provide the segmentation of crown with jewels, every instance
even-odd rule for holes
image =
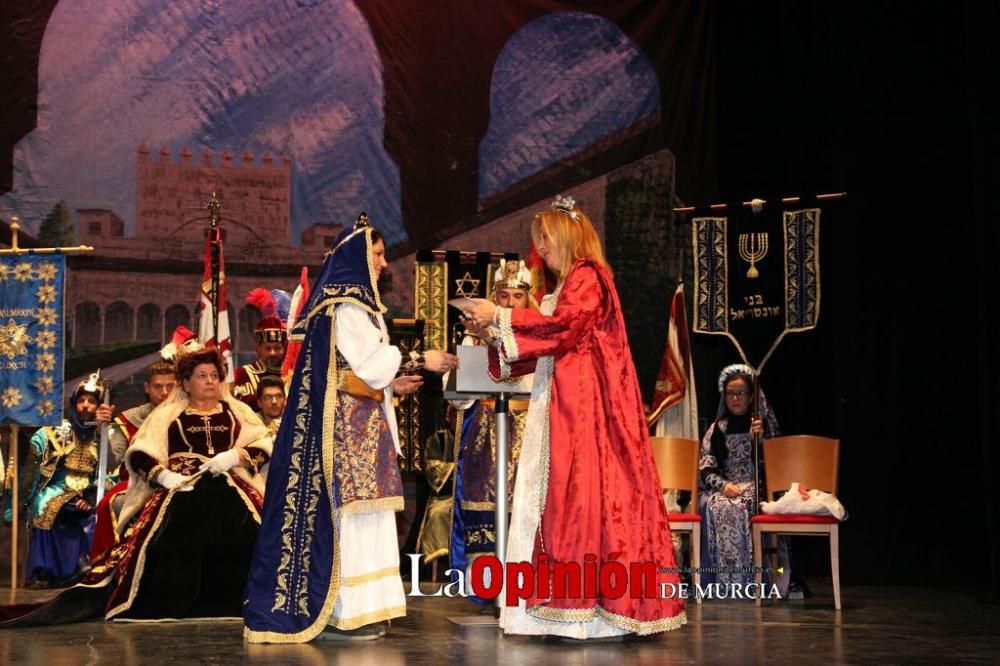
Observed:
[[[580,219],[575,209],[576,203],[573,197],[557,195],[551,205],[552,209],[561,211],[567,214],[575,220]]]
[[[719,375],[718,386],[719,392],[722,393],[725,384],[733,375],[740,375],[748,377],[753,380],[756,374],[750,366],[743,364],[732,364],[724,368]]]
[[[372,227],[371,222],[366,212],[362,211],[359,215],[354,225],[353,229],[356,230],[361,229],[367,227]]]
[[[524,261],[508,261],[501,258],[499,266],[494,275],[494,290],[505,289],[503,288],[523,289],[530,292],[532,285],[532,275],[530,269],[528,269]]]

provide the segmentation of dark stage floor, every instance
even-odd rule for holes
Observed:
[[[693,663],[732,664],[763,662],[798,663],[997,663],[1000,658],[1000,607],[977,604],[971,596],[955,592],[908,588],[843,588],[844,611],[837,613],[832,608],[832,598],[821,588],[813,599],[795,602],[775,602],[758,609],[751,602],[715,601],[688,605],[689,625],[662,637],[621,643],[567,644],[523,637],[503,637],[494,626],[455,626],[447,617],[475,614],[477,607],[463,599],[409,598],[407,617],[393,623],[390,635],[378,641],[352,644],[321,642],[295,646],[259,646],[243,644],[239,622],[115,623],[94,622],[50,628],[0,631],[0,664],[37,664],[43,666],[95,664],[129,665],[134,664],[353,664],[387,666],[417,663],[438,664],[623,664],[670,664]],[[19,603],[38,597],[38,593],[20,592]],[[4,590],[0,601],[9,601],[9,591]]]

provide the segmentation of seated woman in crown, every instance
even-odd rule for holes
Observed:
[[[43,605],[0,608],[0,617],[7,619],[0,627],[73,622],[99,616],[111,618],[155,619],[239,617],[263,500],[263,469],[271,454],[272,439],[267,429],[251,409],[230,395],[223,385],[224,365],[219,352],[213,348],[189,352],[177,361],[178,386],[167,400],[155,408],[143,423],[124,458],[130,481],[118,523],[121,541],[95,562],[85,580]]]
[[[177,361],[177,376],[182,388],[150,415],[124,459],[131,478],[120,520],[126,526],[134,515],[132,546],[119,565],[119,579],[109,603],[108,617],[158,618],[165,617],[241,617],[242,598],[263,502],[262,468],[269,459],[273,439],[255,412],[223,389],[224,367],[218,351],[213,348],[191,353]],[[140,570],[135,561],[137,553],[144,553],[145,566]]]

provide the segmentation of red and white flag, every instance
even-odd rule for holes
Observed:
[[[648,420],[650,426],[656,425],[655,435],[699,439],[697,403],[683,285],[679,283],[672,300],[667,340],[655,388],[651,411]]]
[[[301,316],[302,311],[309,299],[310,289],[308,278],[308,268],[304,265],[301,270],[300,281],[292,296],[289,309],[287,327],[290,337],[292,329]],[[286,354],[282,365],[281,376],[287,382],[294,370],[302,343],[289,339],[286,349]]]
[[[231,346],[230,329],[228,319],[228,304],[226,292],[222,240],[220,229],[210,229],[206,237],[203,278],[198,309],[199,319],[198,336],[206,347],[219,347],[226,369],[224,381],[232,383],[234,370]],[[213,278],[217,275],[218,296],[213,304]],[[213,248],[217,248],[218,256],[218,264],[214,273],[212,258]],[[219,311],[216,316],[216,303]]]

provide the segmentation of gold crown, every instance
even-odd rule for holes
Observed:
[[[532,286],[532,275],[530,270],[526,266],[525,261],[507,261],[501,258],[499,266],[494,276],[494,290],[509,288],[522,289],[530,291]]]

